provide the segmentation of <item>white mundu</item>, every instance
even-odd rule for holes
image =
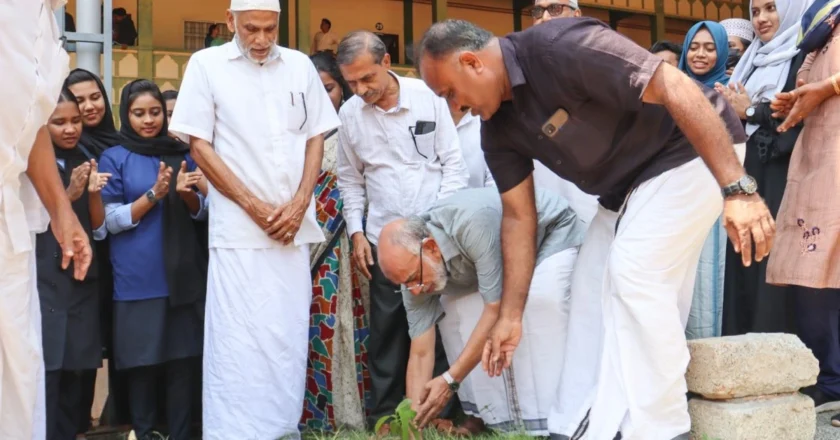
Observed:
[[[292,245],[286,246],[272,239],[234,202],[210,186],[210,254],[205,329],[203,391],[203,435],[206,440],[297,438],[304,397],[310,309],[312,295],[309,244],[325,240],[314,214],[314,198],[310,203]],[[340,123],[315,67],[305,54],[274,45],[268,58],[260,64],[245,58],[235,42],[199,51],[189,60],[170,129],[211,143],[217,155],[259,200],[277,207],[292,200],[301,183],[308,140],[337,127]],[[237,0],[240,8],[278,8],[275,0]]]
[[[46,230],[49,219],[31,183],[25,173],[30,153],[38,131],[47,121],[55,106],[62,83],[68,71],[69,59],[61,47],[53,10],[62,2],[39,0],[3,0],[0,5],[0,69],[3,73],[0,91],[0,172],[0,440],[44,439],[46,435],[44,383],[40,314],[35,269],[34,234]]]

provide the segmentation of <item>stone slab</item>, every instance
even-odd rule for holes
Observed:
[[[689,410],[692,422],[691,439],[699,440],[813,440],[816,432],[816,415],[813,401],[810,397],[797,393],[780,395],[737,399],[726,401],[713,401],[697,398],[689,400]]]
[[[818,362],[811,352],[795,335],[776,333],[756,334],[703,339],[689,341],[688,345],[691,357],[686,376],[689,391],[699,394],[705,398],[715,400],[796,392],[802,388],[815,384],[819,370]]]

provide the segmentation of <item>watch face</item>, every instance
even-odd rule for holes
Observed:
[[[460,387],[460,384],[456,382],[454,382],[450,384],[449,385],[450,390],[454,393],[457,393]]]
[[[749,195],[755,193],[758,189],[756,180],[748,175],[741,178],[739,184],[744,192]]]
[[[755,108],[753,107],[748,107],[745,113],[748,117],[750,117],[754,116],[755,112]]]

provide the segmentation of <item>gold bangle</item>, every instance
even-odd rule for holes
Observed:
[[[840,96],[840,84],[838,84],[838,76],[840,76],[840,72],[836,74],[831,77],[831,81],[836,94]]]

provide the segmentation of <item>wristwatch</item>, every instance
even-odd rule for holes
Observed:
[[[460,383],[459,383],[453,378],[449,372],[450,371],[447,371],[442,374],[443,379],[446,381],[449,386],[450,391],[454,393],[457,393],[460,387]]]
[[[737,181],[724,187],[722,190],[723,196],[725,198],[735,195],[751,195],[757,193],[758,187],[756,180],[752,177],[748,175],[745,175]]]
[[[747,117],[748,118],[753,118],[756,112],[756,108],[753,106],[751,106],[746,109],[745,114]]]
[[[157,201],[156,195],[153,189],[149,189],[145,194],[146,198],[152,203],[156,203]]]

